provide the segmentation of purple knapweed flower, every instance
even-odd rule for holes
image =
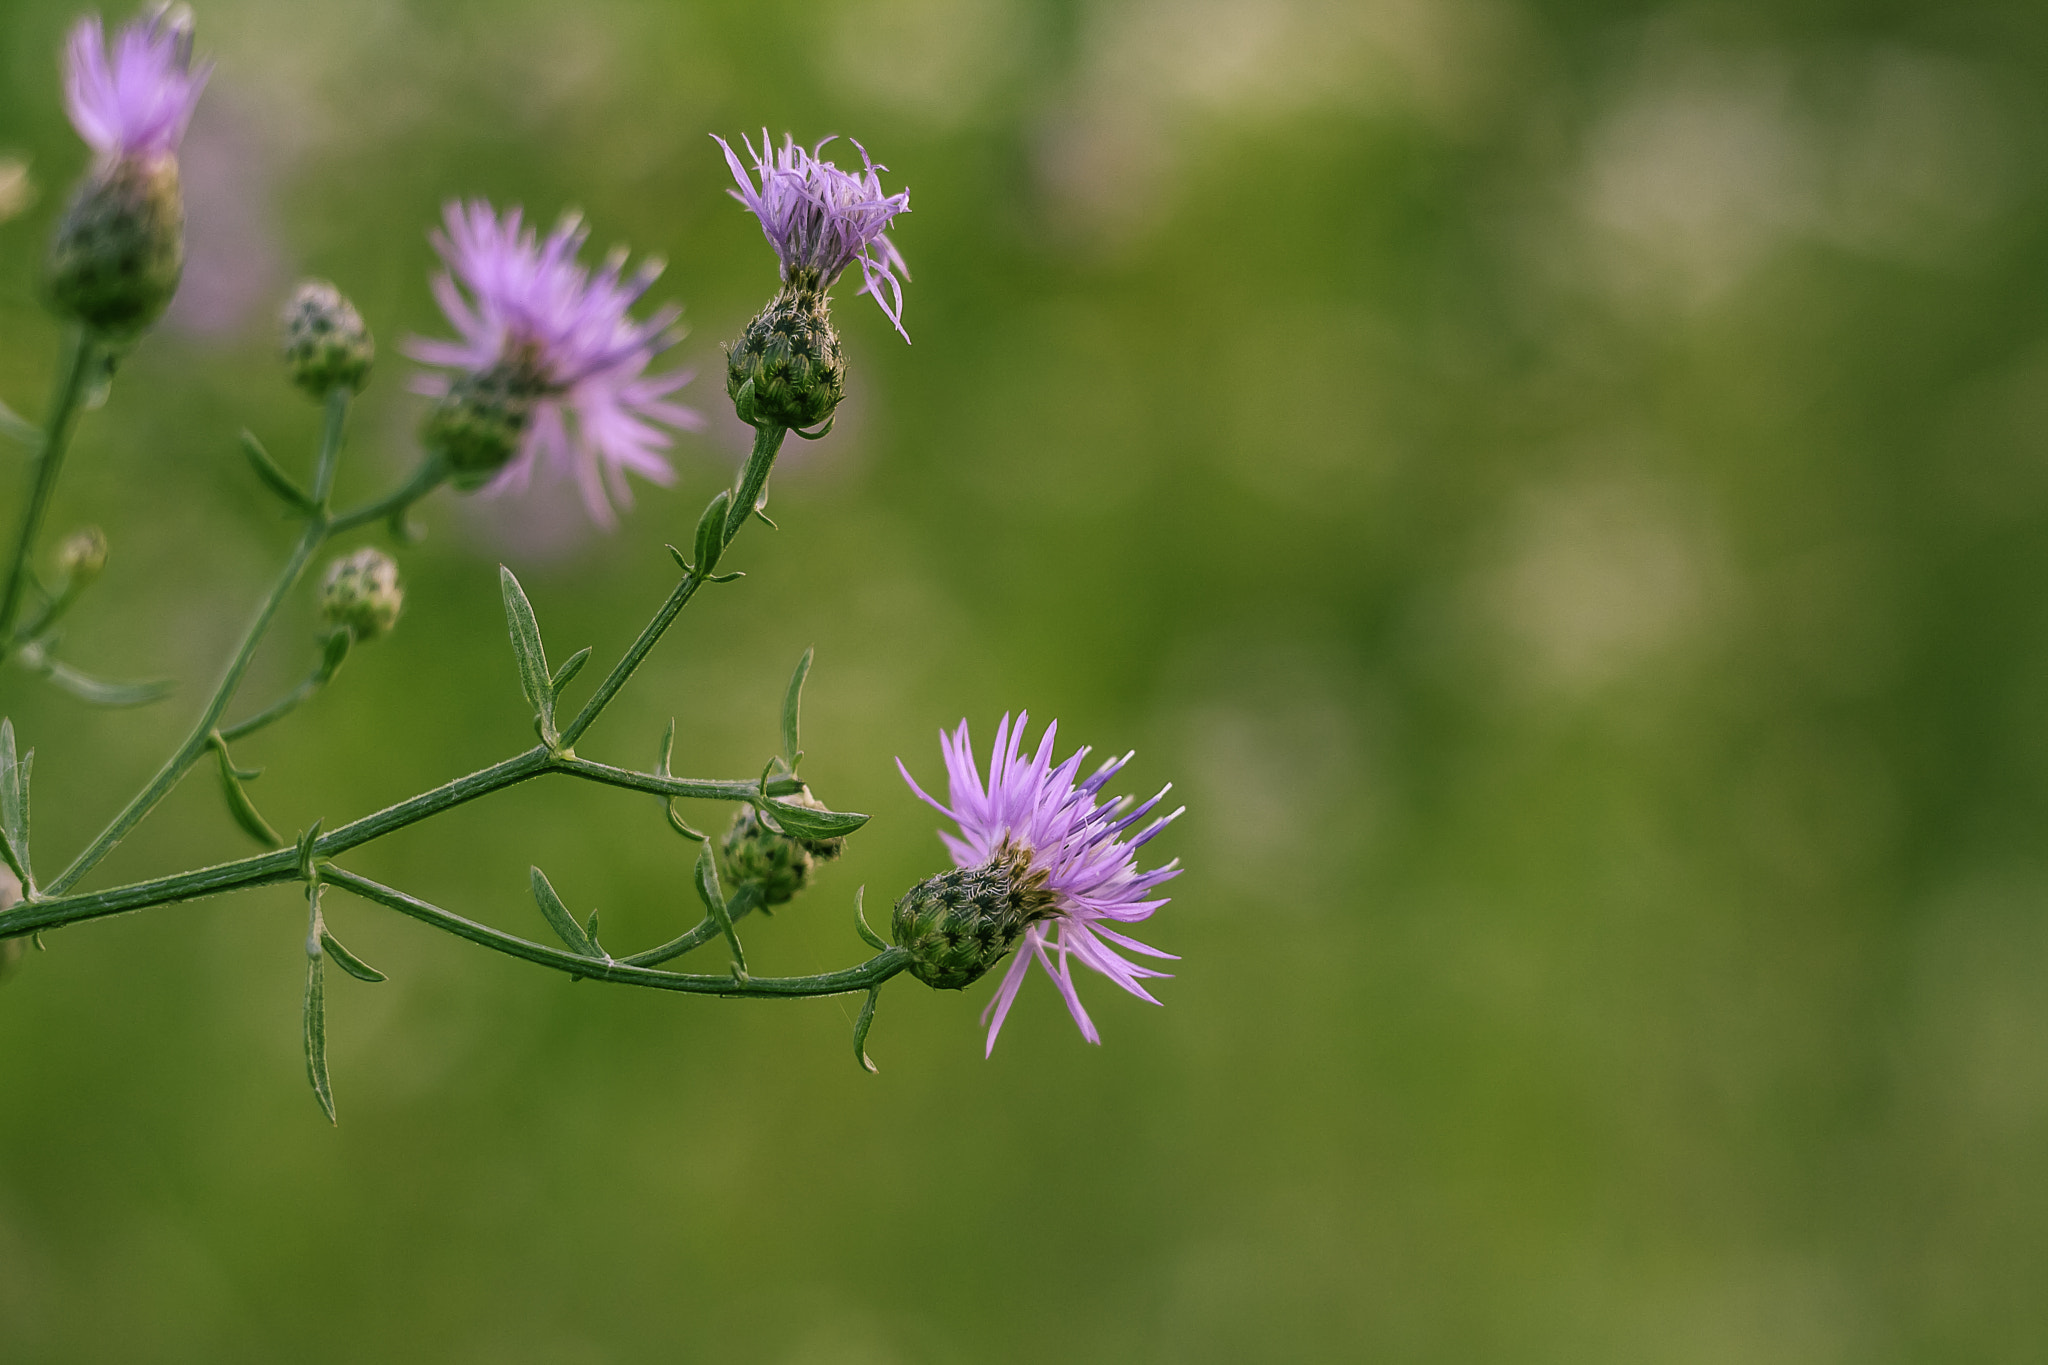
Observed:
[[[648,364],[679,340],[680,309],[670,304],[637,322],[628,312],[661,273],[662,263],[650,259],[626,276],[626,251],[616,249],[594,273],[576,261],[588,232],[571,213],[541,242],[516,206],[501,216],[483,199],[446,205],[443,231],[429,235],[448,268],[431,282],[436,299],[461,338],[455,341],[413,340],[406,349],[416,360],[454,372],[421,374],[413,383],[417,392],[443,398],[466,383],[496,378],[517,404],[501,460],[488,462],[488,494],[526,488],[538,464],[575,481],[592,518],[607,529],[616,523],[613,504],[630,505],[628,471],[665,485],[675,476],[661,453],[673,443],[667,428],[698,429],[702,416],[665,398],[692,378],[689,370],[647,375]]]
[[[863,277],[862,293],[871,294],[898,331],[908,340],[901,321],[902,291],[897,272],[910,279],[906,263],[884,233],[895,216],[908,211],[908,191],[884,194],[877,173],[888,168],[872,162],[862,145],[853,143],[864,161],[861,173],[843,171],[818,156],[831,137],[806,152],[788,135],[780,150],[774,148],[764,127],[761,149],[743,138],[759,180],[758,188],[727,141],[715,135],[739,186],[730,193],[755,214],[779,258],[785,283],[808,274],[819,287],[831,285],[850,264],[859,263]]]
[[[992,748],[986,782],[976,764],[965,720],[952,735],[939,736],[949,779],[950,808],[923,791],[898,759],[899,770],[917,795],[958,823],[959,833],[939,835],[961,871],[933,880],[956,883],[940,893],[955,900],[975,894],[974,879],[1002,872],[1007,896],[1028,918],[1016,954],[983,1015],[989,1051],[1034,961],[1057,986],[1085,1040],[1099,1044],[1100,1036],[1080,1001],[1070,972],[1073,961],[1097,971],[1140,999],[1159,1004],[1140,982],[1168,974],[1126,961],[1117,948],[1160,959],[1173,956],[1129,938],[1121,928],[1148,919],[1168,898],[1151,896],[1154,888],[1179,874],[1178,860],[1141,873],[1135,852],[1181,814],[1184,807],[1154,820],[1130,838],[1118,837],[1154,810],[1171,786],[1133,808],[1129,799],[1098,799],[1098,792],[1133,756],[1112,759],[1077,781],[1089,749],[1084,747],[1056,765],[1052,759],[1058,722],[1047,726],[1036,750],[1027,760],[1023,752],[1027,713],[1002,719]],[[899,943],[904,942],[903,907],[898,905]],[[958,924],[948,934],[961,937]]]
[[[66,52],[65,97],[68,116],[80,135],[95,151],[108,158],[150,158],[175,154],[210,73],[210,63],[192,66],[192,19],[185,5],[160,6],[118,30],[109,55],[98,15],[87,15],[70,30]]]

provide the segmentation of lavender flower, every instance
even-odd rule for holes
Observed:
[[[192,69],[191,13],[183,6],[157,8],[117,32],[110,59],[99,18],[88,16],[71,30],[66,57],[66,105],[74,126],[99,155],[71,197],[53,239],[46,264],[47,295],[58,312],[109,338],[130,339],[155,321],[175,293],[184,264],[184,211],[176,152],[210,71],[207,65]]]
[[[888,168],[873,163],[862,146],[852,143],[862,156],[863,171],[851,174],[818,157],[830,137],[807,152],[787,136],[780,151],[774,148],[764,127],[761,149],[743,138],[759,180],[758,188],[728,143],[715,135],[739,186],[730,193],[755,214],[780,260],[783,282],[818,289],[829,287],[850,264],[859,263],[863,277],[862,293],[871,294],[898,331],[908,340],[901,323],[902,291],[897,272],[910,279],[906,263],[884,233],[895,215],[908,211],[908,191],[884,194],[877,173]]]
[[[539,464],[576,481],[591,517],[607,529],[616,523],[612,503],[631,504],[628,471],[666,485],[674,474],[660,453],[672,444],[668,428],[698,429],[702,416],[665,398],[692,378],[688,370],[647,375],[649,362],[678,341],[680,309],[670,305],[637,322],[628,313],[659,275],[663,264],[650,259],[626,276],[624,249],[613,252],[594,273],[576,261],[588,233],[575,215],[567,215],[543,242],[515,207],[501,216],[484,200],[446,205],[443,232],[430,235],[448,268],[433,280],[434,295],[461,339],[453,341],[414,340],[406,349],[417,360],[455,372],[418,376],[415,391],[442,399],[427,424],[426,436],[449,459],[457,484],[501,492],[525,489]]]
[[[210,73],[210,63],[192,67],[192,19],[188,7],[161,5],[117,32],[109,59],[100,19],[94,14],[77,21],[68,38],[65,89],[67,112],[78,133],[97,152],[108,158],[152,158],[175,154]]]
[[[975,763],[966,722],[940,741],[949,777],[951,809],[924,793],[898,759],[899,769],[916,794],[959,824],[960,835],[940,833],[959,870],[927,880],[898,903],[893,921],[897,942],[913,952],[912,972],[935,986],[961,986],[981,975],[1022,937],[1022,944],[983,1016],[989,1053],[1033,961],[1050,976],[1087,1041],[1101,1041],[1075,990],[1070,968],[1075,959],[1138,997],[1157,1004],[1140,981],[1167,975],[1124,959],[1117,947],[1160,959],[1172,956],[1127,937],[1118,927],[1147,919],[1167,898],[1147,898],[1155,887],[1179,874],[1178,861],[1140,873],[1135,852],[1181,813],[1181,809],[1154,820],[1129,839],[1117,837],[1153,810],[1171,786],[1132,809],[1129,799],[1099,800],[1096,794],[1132,757],[1114,758],[1077,783],[1087,748],[1052,763],[1057,723],[1048,725],[1033,756],[1022,756],[1027,714],[999,725],[986,783]]]

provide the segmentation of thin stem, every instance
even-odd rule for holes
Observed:
[[[14,549],[4,589],[0,591],[0,656],[11,651],[14,642],[12,634],[28,579],[36,540],[44,521],[81,408],[89,377],[99,363],[100,345],[83,329],[74,327],[67,331],[66,346],[44,428],[44,437],[35,468],[35,475]]]
[[[701,573],[686,574],[667,600],[561,734],[561,747],[571,748],[627,682],[703,582]],[[739,489],[726,523],[723,543],[728,546],[751,517],[753,506],[765,486],[777,452],[787,432],[781,427],[757,428],[753,449],[742,474]]]
[[[329,533],[338,535],[366,524],[386,519],[406,509],[429,494],[448,478],[446,466],[438,457],[428,456],[400,488],[373,502],[331,517]]]
[[[751,802],[761,794],[760,782],[752,780],[713,780],[680,778],[622,768],[581,758],[563,755],[555,758],[550,766],[558,771],[604,784],[665,797],[680,797]],[[796,778],[785,775],[769,779],[768,790],[770,795],[790,795],[802,789],[803,784]]]
[[[328,509],[342,442],[344,425],[352,393],[347,387],[335,387],[326,394],[322,441],[311,494],[315,503],[323,513]]]
[[[790,998],[846,994],[870,990],[908,968],[910,953],[894,946],[855,968],[809,976],[737,978],[729,974],[689,974],[658,971],[623,961],[591,958],[535,943],[467,919],[415,897],[338,868],[328,867],[322,873],[323,882],[349,889],[360,896],[485,947],[578,977],[665,990],[739,998]]]
[[[219,730],[222,740],[230,742],[238,740],[265,727],[288,714],[322,690],[332,676],[323,661],[299,686],[264,710],[242,721]]]
[[[219,683],[187,736],[150,781],[47,889],[52,895],[63,893],[102,860],[175,786],[189,768],[208,750],[212,735],[275,614],[326,537],[326,523],[317,520],[307,526],[286,565],[252,621]]]
[[[625,964],[637,966],[653,966],[683,955],[721,936],[726,928],[715,916],[708,915],[694,927],[676,938],[655,948],[620,959]],[[759,895],[756,886],[749,882],[735,892],[727,906],[728,917],[736,923],[757,906]]]

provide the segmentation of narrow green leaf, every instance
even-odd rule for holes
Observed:
[[[726,542],[725,529],[731,496],[728,490],[721,489],[705,508],[696,529],[694,545],[695,555],[695,572],[701,575],[708,575],[714,570]]]
[[[776,825],[788,836],[799,839],[826,839],[844,836],[861,828],[871,818],[866,814],[815,809],[768,797],[765,801],[765,809],[771,814]]]
[[[744,954],[720,886],[715,857],[711,845],[706,841],[695,863],[695,884],[701,899],[727,939],[732,953],[735,968],[743,977],[747,970]]]
[[[283,841],[258,812],[242,786],[242,782],[231,760],[226,744],[217,740],[213,744],[218,760],[218,767],[224,796],[232,815],[240,827],[253,838],[269,847],[281,846]]]
[[[793,767],[799,751],[801,698],[803,687],[814,658],[814,646],[806,649],[796,666],[787,688],[782,715],[782,727],[785,755]]]
[[[337,1123],[325,1053],[323,956],[309,957],[302,1020],[302,1033],[309,1081],[320,1105],[332,1125]]]
[[[302,513],[313,511],[315,503],[276,463],[253,433],[245,429],[241,434],[240,446],[251,467],[265,485],[291,508]]]
[[[4,403],[0,401],[0,433],[31,450],[39,450],[43,441],[43,433],[41,429],[20,416]]]
[[[15,734],[10,718],[0,718],[0,840],[5,840],[7,860],[26,885],[28,879],[27,803],[17,756]]]
[[[543,737],[552,743],[554,735],[552,716],[553,696],[543,643],[533,610],[516,577],[509,568],[501,565],[501,587],[511,640],[518,663],[522,690],[540,721]]]
[[[693,572],[693,567],[682,551],[672,544],[665,545],[677,566],[687,574]]]
[[[295,846],[297,870],[300,878],[309,888],[318,885],[313,861],[315,847],[322,821],[316,818],[307,829],[301,832]]]
[[[865,1052],[864,1045],[876,1011],[881,987],[879,985],[870,989],[855,1026],[854,1035],[854,1049],[858,1063],[871,1074],[877,1073],[878,1069]]]
[[[158,701],[175,690],[175,684],[167,680],[153,680],[138,682],[117,682],[100,679],[46,655],[39,670],[46,679],[81,700],[96,705],[113,708],[143,705]]]
[[[557,934],[572,951],[581,956],[596,958],[602,956],[582,927],[567,909],[541,870],[536,866],[530,868],[531,890],[541,911]]]
[[[856,927],[860,937],[870,946],[881,952],[891,946],[872,930],[865,920],[863,904],[864,900],[864,886],[857,890],[856,901]]]
[[[591,647],[586,646],[568,659],[554,676],[550,686],[551,696],[558,701],[562,692],[567,685],[586,664],[591,655]]]
[[[593,955],[607,959],[611,956],[602,948],[598,931],[598,911],[593,909],[588,918],[585,928],[586,935],[592,946],[594,951]]]
[[[320,931],[319,940],[325,954],[349,975],[365,982],[374,983],[382,982],[388,979],[386,975],[365,963],[348,950],[323,927]]]
[[[676,728],[675,719],[671,717],[660,745],[656,773],[664,778],[672,775],[670,765]]]

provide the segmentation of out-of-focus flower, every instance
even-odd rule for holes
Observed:
[[[984,1016],[989,1052],[1033,962],[1045,968],[1087,1041],[1101,1041],[1076,992],[1070,966],[1077,960],[1147,1002],[1156,1003],[1141,980],[1167,975],[1124,959],[1117,947],[1160,959],[1172,956],[1129,938],[1119,927],[1143,921],[1168,900],[1150,893],[1180,872],[1177,860],[1141,873],[1135,852],[1181,813],[1181,808],[1154,820],[1133,837],[1118,837],[1156,808],[1171,786],[1133,808],[1128,799],[1097,799],[1102,788],[1133,756],[1112,759],[1078,782],[1087,747],[1055,765],[1052,758],[1058,723],[1048,725],[1034,755],[1023,757],[1026,713],[999,725],[985,782],[973,757],[966,721],[940,741],[949,779],[950,808],[925,793],[898,760],[899,770],[917,795],[957,822],[960,834],[940,833],[959,870],[928,879],[898,901],[892,921],[896,942],[913,952],[912,973],[933,986],[960,988],[980,976],[1023,940]]]
[[[321,620],[329,629],[350,631],[357,642],[369,642],[390,631],[403,609],[404,592],[394,560],[375,547],[363,547],[350,555],[336,559],[330,565],[323,580],[320,605]]]
[[[359,392],[365,384],[375,356],[374,339],[357,309],[332,283],[321,280],[307,280],[300,285],[281,313],[282,351],[292,381],[314,397],[323,399],[337,387]]]
[[[95,151],[108,158],[174,156],[210,73],[210,62],[192,67],[192,17],[188,6],[156,5],[144,17],[121,28],[109,53],[98,15],[81,18],[70,32],[67,48],[65,91],[67,113],[80,135]]]
[[[35,196],[35,186],[30,177],[26,161],[15,157],[0,157],[0,222],[4,222],[18,214],[32,202]]]
[[[739,186],[730,193],[755,214],[779,258],[784,283],[818,289],[829,287],[851,263],[859,263],[863,277],[862,293],[871,294],[901,335],[902,288],[896,273],[909,280],[908,265],[884,233],[895,216],[908,210],[908,191],[885,194],[877,173],[888,168],[872,162],[859,142],[852,143],[864,161],[861,173],[845,172],[819,157],[829,138],[807,152],[787,136],[780,150],[774,148],[764,127],[761,149],[744,139],[759,187],[726,141],[716,137]]]
[[[646,374],[649,363],[680,339],[678,308],[670,305],[637,322],[628,313],[662,271],[660,261],[645,261],[628,277],[624,250],[614,251],[594,273],[576,261],[588,231],[570,214],[542,242],[514,208],[501,216],[484,200],[447,204],[443,231],[431,236],[448,269],[432,281],[436,298],[461,339],[453,341],[414,340],[406,349],[415,359],[453,372],[421,374],[413,387],[440,400],[425,426],[425,438],[447,458],[457,485],[515,492],[528,486],[537,464],[576,481],[592,518],[607,528],[615,524],[613,504],[630,505],[628,471],[665,485],[674,475],[661,453],[673,442],[667,428],[698,429],[702,416],[666,398],[690,380],[690,371]]]
[[[99,156],[73,195],[58,226],[46,267],[49,298],[58,311],[109,337],[128,338],[154,323],[174,294],[182,271],[184,212],[176,152],[211,68],[192,65],[192,22],[189,8],[162,5],[118,31],[109,54],[99,18],[90,15],[72,28],[66,54],[66,106],[74,127]]]

